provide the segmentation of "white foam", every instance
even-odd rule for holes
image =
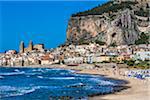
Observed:
[[[62,80],[66,80],[75,79],[75,77],[51,77],[48,79],[55,79]]]
[[[73,73],[77,72],[74,70],[69,70],[69,72]]]
[[[36,76],[39,78],[43,79],[45,77],[41,76]]]
[[[75,72],[74,70],[67,69],[67,70],[59,68],[54,68],[52,69],[45,69],[48,71],[64,71]]]
[[[77,86],[81,86],[85,84],[82,83],[74,83],[76,84],[71,84],[66,87]]]
[[[28,77],[30,77],[30,75],[25,76]]]
[[[44,72],[44,70],[40,68],[41,69],[37,69],[37,71]]]
[[[58,88],[58,86],[37,86],[36,89],[42,89],[40,88],[49,89],[54,88]]]
[[[12,91],[17,89],[15,87],[7,86],[0,86],[0,93],[6,91],[7,92],[8,91]]]
[[[0,75],[0,79],[3,79],[5,77],[1,76]]]
[[[115,85],[115,84],[109,81],[107,81],[101,80],[100,85]]]
[[[109,81],[98,79],[92,78],[89,80],[97,82],[99,85],[117,85],[114,83]]]
[[[34,69],[32,71],[34,72],[38,70]]]
[[[18,71],[20,70],[16,69],[13,71],[20,72]]]
[[[6,76],[9,75],[15,75],[24,74],[26,72],[23,71],[21,72],[16,72],[4,73],[0,73],[0,75]]]
[[[36,68],[38,69],[33,69],[32,72],[45,72],[44,69],[40,68]]]
[[[31,75],[39,75],[42,74],[37,72],[36,74],[36,72],[32,72],[30,73],[26,73],[24,74],[28,76]]]
[[[19,87],[5,86],[0,86],[0,98],[6,97],[17,96],[18,96],[30,93],[34,92],[36,89],[37,88],[32,87],[34,88],[26,87]]]

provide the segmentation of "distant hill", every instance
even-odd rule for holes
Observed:
[[[90,9],[86,11],[77,13],[72,15],[70,19],[68,24],[67,35],[67,42],[70,43],[79,43],[79,44],[91,42],[96,42],[109,45],[114,45],[112,44],[118,45],[129,44],[127,45],[134,44],[135,44],[136,41],[140,40],[140,36],[142,32],[145,34],[150,32],[150,18],[149,14],[150,10],[150,3],[146,0],[128,0],[130,1],[124,0],[113,0],[115,1],[110,1],[102,5],[98,5],[97,7]],[[149,36],[146,34],[147,38]]]

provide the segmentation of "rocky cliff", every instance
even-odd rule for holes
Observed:
[[[116,1],[111,1],[107,3],[84,12],[80,12],[76,14],[73,14],[70,19],[68,24],[67,35],[67,42],[72,43],[78,43],[96,41],[102,42],[108,45],[114,44],[117,45],[130,44],[134,44],[137,39],[138,39],[141,32],[149,32],[150,30],[150,24],[149,19],[150,21],[149,10],[150,4],[147,0],[143,1],[139,0],[130,1],[122,0],[114,0]]]

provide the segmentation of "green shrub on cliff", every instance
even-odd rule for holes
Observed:
[[[135,14],[139,16],[148,17],[150,13],[150,10],[148,9],[144,10],[143,8],[140,8],[140,10],[134,12]]]
[[[83,39],[80,39],[77,44],[82,45],[88,45],[89,43],[89,42]]]
[[[116,47],[117,46],[116,42],[113,43],[108,46],[112,47]]]
[[[146,33],[142,32],[138,40],[135,41],[136,46],[137,45],[142,44],[149,44],[149,38],[150,38],[148,34],[149,33]]]
[[[97,40],[95,40],[95,43],[101,45],[105,45],[107,43]]]
[[[113,1],[110,1],[102,5],[98,5],[98,6],[94,8],[83,12],[80,12],[76,14],[71,15],[74,17],[76,16],[80,16],[95,15],[100,15],[104,13],[118,12],[116,11],[121,10],[122,10],[126,8],[131,9],[132,9],[131,5],[135,5],[136,3],[137,2],[126,1],[119,4],[117,3],[113,3]]]

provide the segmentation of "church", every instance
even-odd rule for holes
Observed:
[[[35,44],[34,46],[32,41],[30,41],[28,47],[25,48],[24,43],[22,40],[20,44],[20,48],[19,52],[21,53],[28,52],[32,52],[33,50],[38,51],[43,51],[44,49],[44,44]]]

